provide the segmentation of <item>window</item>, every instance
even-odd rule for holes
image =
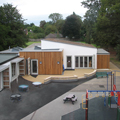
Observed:
[[[78,62],[78,57],[75,57],[75,67],[79,67]]]
[[[87,67],[87,57],[84,57],[84,67]]]
[[[90,55],[89,60],[89,67],[92,67],[92,57]]]
[[[80,67],[83,67],[83,57],[80,57]]]
[[[75,67],[78,68],[92,68],[92,56],[76,56],[75,59]]]
[[[16,64],[14,63],[12,63],[12,77],[14,77],[16,73]]]

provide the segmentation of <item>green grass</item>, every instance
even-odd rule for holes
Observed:
[[[118,60],[116,55],[110,55],[110,61],[114,64],[119,68],[120,68],[120,61]]]
[[[26,45],[28,46],[34,43],[42,43],[40,41],[38,42],[27,42]]]
[[[92,44],[94,47],[99,48],[101,47],[96,45],[97,44]]]

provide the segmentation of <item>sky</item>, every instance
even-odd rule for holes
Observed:
[[[20,14],[22,14],[23,18],[27,20],[25,22],[29,24],[32,23],[33,23],[37,26],[39,26],[41,20],[45,20],[47,22],[52,20],[47,17],[52,13],[58,13],[63,15],[63,19],[67,19],[65,18],[70,15],[74,12],[78,15],[80,15],[82,17],[84,16],[86,11],[88,10],[82,6],[81,7],[81,2],[84,0],[0,0],[0,6],[4,5],[2,4],[6,4],[8,3],[14,5],[12,6],[17,6],[17,10],[18,9]]]

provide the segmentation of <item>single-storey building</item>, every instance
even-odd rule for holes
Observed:
[[[109,69],[109,62],[110,56],[109,52],[106,51],[102,49],[98,49],[93,46],[93,45],[81,43],[79,42],[75,42],[59,39],[52,39],[48,38],[50,39],[45,39],[41,40],[41,46],[35,46],[32,48],[28,48],[22,49],[24,48],[17,47],[3,51],[0,52],[0,90],[1,90],[5,87],[11,87],[11,82],[14,80],[18,79],[18,76],[27,74],[30,75],[61,75],[63,72],[63,66],[65,70],[84,69]]]
[[[4,88],[10,88],[11,86],[11,82],[19,78],[17,77],[20,75],[25,75],[24,62],[24,58],[19,58],[19,52],[21,48],[17,47],[15,47],[15,48],[3,51],[0,52],[0,91]]]

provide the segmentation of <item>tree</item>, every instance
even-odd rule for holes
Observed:
[[[56,24],[55,25],[57,29],[58,32],[62,33],[62,30],[65,20],[57,20]]]
[[[47,21],[43,20],[41,21],[40,22],[40,27],[43,28],[46,23],[46,22]]]
[[[83,6],[88,9],[84,16],[85,20],[84,18],[84,26],[86,30],[85,37],[85,42],[90,43],[94,41],[92,41],[93,37],[93,33],[95,36],[93,29],[94,25],[96,22],[99,12],[99,11],[101,7],[101,0],[88,0],[90,1],[87,0],[80,3],[82,3],[82,7]]]
[[[52,23],[54,24],[58,21],[56,20],[61,20],[62,19],[62,15],[58,13],[53,13],[49,15],[49,19],[52,19]]]
[[[35,24],[34,23],[30,23],[30,27],[35,26]]]
[[[1,39],[0,37],[1,41],[0,39],[0,50],[7,49],[8,49],[9,46],[13,47],[17,46],[21,46],[21,47],[25,45],[25,44],[28,40],[28,39],[24,32],[24,19],[23,19],[21,14],[19,12],[16,7],[12,7],[14,6],[10,4],[4,4],[4,6],[1,6],[0,9],[0,35]]]
[[[76,16],[78,15],[73,14],[67,17],[63,26],[62,32],[63,36],[64,37],[68,36],[70,39],[75,38],[76,39],[80,38],[80,30],[82,22],[80,18],[81,17]]]
[[[120,5],[120,1],[116,0],[112,1],[113,0],[101,0],[101,4],[102,3],[98,18],[97,17],[97,22],[95,28],[97,36],[94,40],[97,44],[101,44],[101,46],[104,46],[108,48],[108,47],[113,46],[111,47],[116,47],[117,44],[120,44],[120,31],[119,33],[120,27],[120,9],[119,11]]]
[[[45,35],[49,35],[47,34],[52,33],[58,32],[57,31],[56,27],[52,25],[48,25],[45,29]]]

